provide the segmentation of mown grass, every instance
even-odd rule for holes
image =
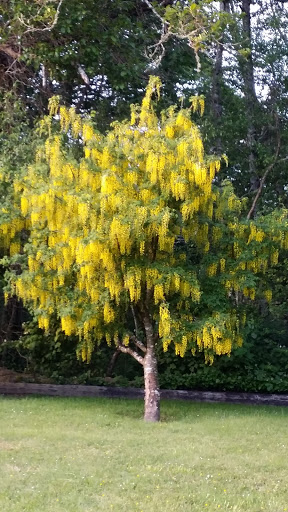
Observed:
[[[0,402],[0,512],[106,512],[221,511],[278,512],[288,510],[288,409],[274,407],[166,402],[162,403],[162,421],[158,424],[145,424],[142,420],[142,402],[125,400],[37,398],[2,398]]]

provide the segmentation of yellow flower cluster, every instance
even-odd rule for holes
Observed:
[[[208,266],[206,271],[208,276],[211,277],[211,276],[215,276],[217,272],[218,263],[214,263]]]
[[[225,270],[226,262],[225,258],[222,258],[219,260],[220,272],[224,272]]]
[[[46,332],[49,328],[49,317],[39,316],[38,319],[38,324],[39,328],[45,330]]]
[[[164,300],[164,292],[163,285],[161,284],[155,284],[154,289],[154,298],[155,304],[157,304],[162,301]]]
[[[20,242],[16,241],[12,241],[10,245],[10,256],[12,256],[20,253],[21,247]]]
[[[115,217],[112,220],[110,227],[110,239],[112,243],[113,248],[119,251],[121,255],[130,254],[132,248],[131,235],[131,226],[127,223],[121,223],[121,221]]]
[[[265,234],[263,230],[257,228],[253,222],[251,222],[250,227],[250,233],[249,237],[248,242],[249,243],[254,240],[261,243],[264,239],[265,238]]]
[[[162,338],[163,346],[163,350],[166,351],[168,350],[168,347],[171,341],[170,337],[171,329],[171,319],[169,309],[167,303],[163,302],[160,304],[159,313],[159,337]]]
[[[141,288],[142,274],[141,269],[136,267],[131,267],[128,272],[124,278],[124,284],[125,288],[129,291],[130,299],[131,302],[137,302],[140,300],[141,294]]]
[[[224,320],[224,322],[217,318],[217,323],[211,323],[209,322],[204,325],[203,329],[194,334],[194,338],[198,349],[204,352],[209,362],[213,363],[213,354],[219,355],[230,354],[232,349],[233,339],[240,346],[242,343],[242,339],[238,331],[239,325],[235,323],[235,319],[231,318],[228,322]],[[231,327],[230,321],[232,320],[235,324],[235,330],[231,331]]]
[[[107,324],[113,322],[113,321],[115,318],[115,313],[112,307],[111,306],[108,302],[105,302],[103,312],[104,322]]]
[[[175,343],[175,351],[176,355],[179,355],[183,358],[185,354],[187,349],[188,339],[193,337],[191,333],[187,334],[189,335],[183,335],[182,338],[181,343]]]
[[[268,303],[270,303],[272,299],[272,291],[270,290],[265,290],[264,292],[264,296]]]
[[[65,334],[69,336],[74,333],[77,332],[77,326],[75,320],[70,316],[63,316],[61,319],[61,327]],[[46,328],[44,324],[45,320],[45,318],[44,317],[43,322],[43,327],[40,326],[40,323],[39,326],[41,328],[47,329]]]
[[[242,251],[241,250],[239,246],[239,243],[238,242],[234,242],[233,245],[233,254],[235,259],[238,259],[241,254]]]
[[[191,106],[192,108],[195,113],[198,109],[199,110],[201,117],[204,113],[205,104],[204,97],[202,96],[192,96],[191,98],[190,96]]]
[[[275,250],[271,252],[270,257],[271,266],[272,265],[277,265],[278,263],[279,255],[279,251],[280,250],[276,249]]]
[[[266,271],[268,266],[268,260],[263,258],[256,258],[252,260],[246,262],[245,267],[243,261],[243,269],[245,269],[246,268],[254,273],[257,273],[261,271]]]
[[[256,292],[255,288],[251,287],[252,288],[245,287],[243,290],[243,295],[246,297],[252,299],[250,300],[255,300]]]

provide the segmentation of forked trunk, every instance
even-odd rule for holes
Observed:
[[[147,351],[144,360],[144,372],[145,394],[145,405],[144,420],[151,422],[156,422],[160,420],[160,396],[158,380],[158,375],[157,360],[155,352],[155,344],[153,339],[147,346]]]

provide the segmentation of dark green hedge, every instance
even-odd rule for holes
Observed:
[[[172,349],[164,354],[159,346],[159,378],[161,388],[172,389],[185,389],[256,392],[269,393],[288,393],[288,362],[287,329],[285,323],[278,322],[275,327],[275,318],[267,316],[256,323],[251,321],[248,325],[246,340],[243,346],[232,353],[230,357],[223,356],[216,357],[212,366],[207,366],[201,354],[193,356],[189,351],[183,359],[173,353]],[[132,386],[139,387],[143,385],[142,367],[128,355],[120,354],[112,371],[111,376],[107,377],[107,371],[114,349],[104,344],[96,349],[89,364],[78,361],[75,355],[77,340],[65,337],[61,333],[55,338],[44,336],[41,331],[32,325],[29,329],[29,334],[24,335],[20,342],[3,343],[0,347],[0,364],[14,370],[28,373],[34,378],[40,375],[48,378],[57,383],[73,383],[97,385]]]

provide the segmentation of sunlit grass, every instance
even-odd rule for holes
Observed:
[[[0,512],[82,512],[123,511],[127,512],[198,511],[221,511],[278,512],[288,510],[288,409],[273,407],[166,402],[162,403],[162,422],[158,424],[145,424],[142,420],[142,401],[97,399],[33,398],[0,398],[0,450],[1,457],[0,474]]]

